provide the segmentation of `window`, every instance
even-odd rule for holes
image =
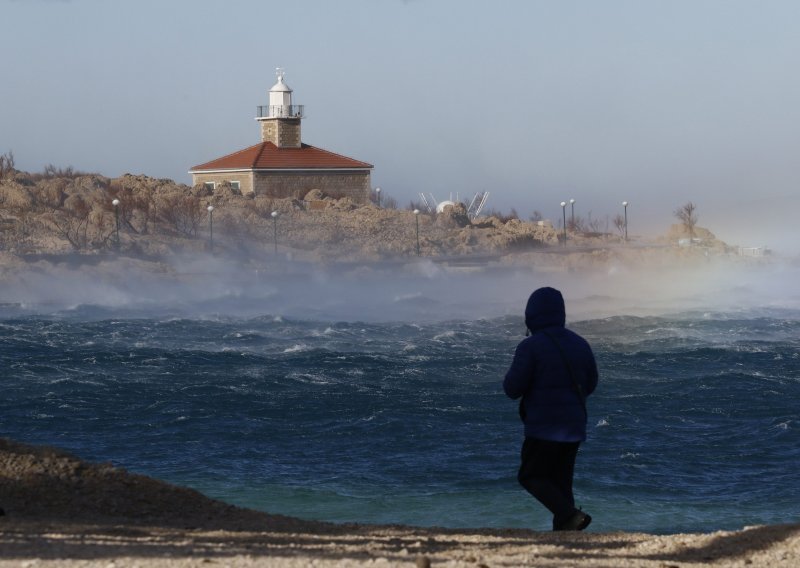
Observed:
[[[235,190],[240,190],[240,181],[231,181],[230,184],[232,189]]]
[[[205,188],[213,191],[215,188],[215,182],[204,182],[204,186]]]

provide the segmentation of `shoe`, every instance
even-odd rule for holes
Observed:
[[[554,527],[554,531],[581,531],[588,527],[592,520],[590,515],[580,510],[576,510],[571,517],[564,522]]]

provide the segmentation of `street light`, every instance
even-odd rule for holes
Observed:
[[[417,256],[420,256],[419,230],[419,215],[420,211],[418,209],[414,209],[413,212],[415,216],[416,228],[416,252]]]
[[[207,209],[209,216],[209,249],[213,254],[213,212],[214,208],[212,205],[208,205]]]
[[[271,216],[273,220],[273,230],[274,228],[273,234],[274,254],[277,255],[277,219],[279,215],[278,211],[276,210],[271,212]]]
[[[379,209],[381,206],[381,189],[380,187],[376,187],[375,191],[376,193],[376,195],[377,205]]]
[[[560,204],[562,208],[563,220],[563,241],[564,246],[566,246],[567,240],[566,217],[565,209],[566,205],[566,202],[562,201]]]
[[[623,201],[622,203],[624,210],[624,241],[627,242],[628,240],[628,230],[627,211],[628,201]]]
[[[569,202],[571,206],[571,227],[574,232],[575,230],[575,219],[574,210],[575,198],[570,198]]]
[[[114,208],[115,216],[115,247],[118,252],[120,247],[119,230],[119,210],[120,200],[115,198],[112,202]]]

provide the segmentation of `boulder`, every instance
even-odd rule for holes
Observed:
[[[443,228],[462,228],[471,225],[471,222],[467,213],[466,205],[459,203],[445,206],[442,212],[437,214],[435,224]]]
[[[321,201],[326,197],[324,193],[319,189],[312,189],[304,196],[303,201]]]

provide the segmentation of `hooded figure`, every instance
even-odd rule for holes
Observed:
[[[547,287],[538,289],[531,294],[525,310],[525,322],[530,335],[517,346],[514,357],[503,384],[504,391],[512,399],[520,399],[520,415],[524,424],[525,439],[518,479],[525,489],[553,513],[553,530],[583,530],[591,521],[591,517],[575,508],[572,487],[574,465],[580,443],[586,439],[587,416],[585,398],[595,390],[598,380],[598,372],[595,359],[589,344],[577,334],[565,328],[565,305],[561,293],[555,289]]]

